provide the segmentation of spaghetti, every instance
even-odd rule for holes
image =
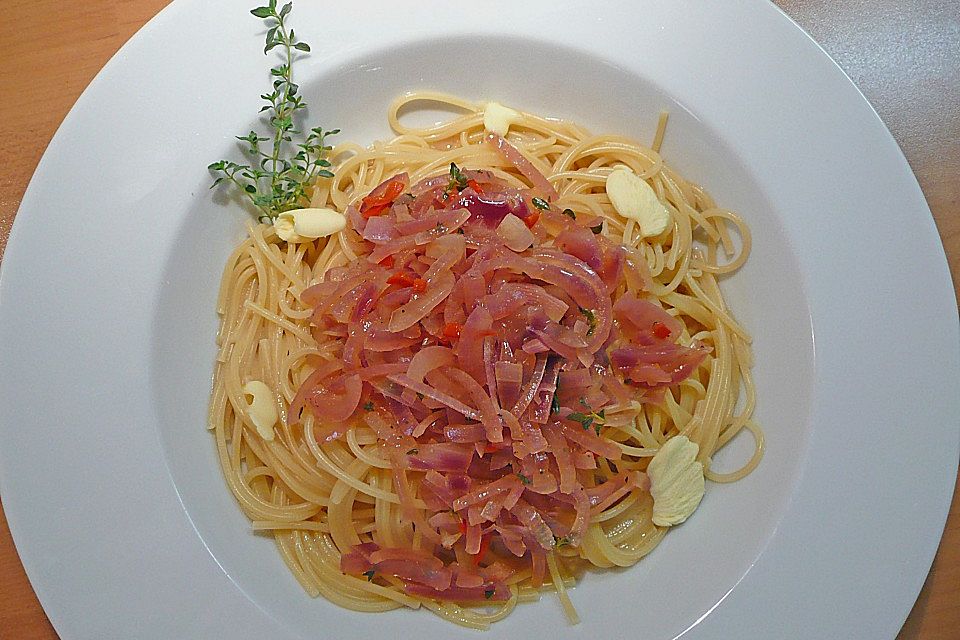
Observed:
[[[281,241],[270,225],[255,225],[226,262],[217,309],[222,318],[209,419],[226,482],[257,531],[271,531],[285,562],[307,592],[359,612],[424,607],[457,624],[482,629],[508,615],[518,602],[538,599],[543,587],[555,589],[571,620],[577,620],[567,590],[590,567],[630,566],[652,550],[669,529],[655,525],[646,467],[667,439],[684,435],[697,446],[706,479],[728,483],[749,474],[762,457],[762,433],[751,417],[755,406],[749,335],[729,312],[717,280],[741,267],[750,250],[750,231],[736,214],[717,207],[706,192],[665,165],[658,151],[667,117],[662,116],[652,149],[614,135],[594,136],[577,124],[521,113],[504,139],[484,131],[482,107],[450,96],[417,92],[393,102],[387,117],[398,137],[366,148],[347,143],[334,148],[335,176],[316,183],[310,205],[348,213],[349,227],[328,238],[295,244]],[[647,238],[636,221],[619,216],[603,188],[615,167],[627,167],[651,186],[673,220],[665,232]],[[244,384],[260,380],[272,391],[279,415],[272,438],[263,438],[251,420]],[[712,455],[745,428],[755,437],[755,453],[743,468],[725,475],[711,470]],[[464,110],[461,117],[423,130],[403,126],[400,110],[423,100]],[[603,288],[595,308],[582,301]]]

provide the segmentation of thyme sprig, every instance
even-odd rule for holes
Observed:
[[[211,188],[226,181],[236,186],[259,211],[259,221],[272,222],[280,213],[302,206],[307,198],[307,190],[318,177],[333,178],[327,156],[332,147],[327,144],[327,137],[340,133],[338,129],[324,131],[321,127],[310,128],[305,134],[296,128],[295,115],[308,107],[299,93],[300,87],[293,82],[292,68],[298,52],[309,53],[311,49],[307,43],[298,40],[294,31],[286,22],[293,6],[288,2],[277,9],[277,0],[269,0],[268,5],[255,8],[250,13],[264,21],[267,27],[264,55],[279,47],[282,52],[282,63],[270,69],[273,90],[260,96],[266,103],[260,110],[270,129],[269,135],[261,135],[254,131],[236,138],[244,144],[247,154],[253,158],[250,165],[221,159],[207,166],[217,176]]]

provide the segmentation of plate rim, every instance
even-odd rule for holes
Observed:
[[[56,151],[72,125],[76,113],[82,110],[110,74],[131,55],[134,48],[164,26],[167,21],[173,21],[176,11],[186,11],[192,0],[177,0],[164,8],[127,42],[121,48],[100,71],[70,110],[53,137],[31,180],[25,193],[8,240],[8,256],[10,247],[18,247],[20,230],[24,225],[24,210],[29,216],[29,209],[35,198],[34,192],[43,187],[36,186],[44,181],[45,161],[51,150]],[[794,29],[804,35],[819,51],[821,55],[831,62],[860,97],[860,108],[866,103],[875,119],[887,136],[886,145],[893,144],[902,166],[907,172],[926,212],[926,233],[932,231],[940,250],[937,259],[942,265],[941,274],[945,271],[952,298],[952,305],[956,307],[956,299],[945,257],[933,219],[921,190],[899,147],[873,107],[852,81],[822,48],[782,10],[771,3],[771,7],[788,20]],[[12,511],[6,510],[9,524],[17,549],[35,591],[43,604],[45,611],[59,633],[64,633],[69,625],[63,621],[54,622],[55,603],[48,602],[43,595],[44,588],[34,579],[35,573],[28,565],[32,564],[22,550],[29,547],[29,543],[22,539],[20,518],[25,516],[16,513],[16,506]],[[931,564],[945,524],[956,475],[956,462],[954,468],[946,502],[938,523],[938,536],[927,536],[927,547],[921,555],[926,558],[923,572],[910,603],[914,601]],[[10,287],[6,285],[9,278],[9,272],[16,267],[9,266],[12,262],[5,259],[0,264],[0,310],[3,309],[3,292]],[[911,609],[908,605],[897,626],[898,630]],[[960,434],[955,434],[954,453],[960,445]],[[4,329],[0,326],[0,343],[4,338]],[[0,469],[0,478],[4,478],[5,464]],[[762,3],[758,2],[753,5],[759,10]],[[5,490],[9,485],[9,481],[3,483]],[[0,450],[0,463],[4,454]],[[957,335],[955,325],[952,334]],[[5,491],[5,497],[9,497],[9,492]],[[61,631],[61,624],[65,625]]]

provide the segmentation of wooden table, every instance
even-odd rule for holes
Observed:
[[[778,0],[780,6],[815,37],[867,95],[898,140],[917,176],[938,225],[951,266],[955,287],[960,283],[960,11],[953,0]],[[4,0],[0,14],[0,129],[0,155],[3,171],[0,181],[0,249],[1,253],[24,191],[45,147],[68,110],[99,69],[136,30],[166,4],[166,0],[86,0],[82,3],[45,0],[23,3]],[[956,493],[940,548],[924,587],[898,638],[902,640],[934,640],[960,637],[960,496]],[[38,602],[20,564],[3,515],[0,510],[0,635],[6,638],[49,640],[57,637]]]

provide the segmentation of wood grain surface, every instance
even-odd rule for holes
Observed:
[[[955,0],[778,0],[777,4],[812,35],[866,94],[898,141],[917,176],[932,211],[947,252],[955,287],[960,283],[960,12]],[[0,256],[30,177],[55,130],[87,84],[124,42],[165,4],[167,0],[86,0],[82,2],[39,0],[28,2],[0,1],[0,158]],[[956,492],[943,539],[925,585],[897,640],[943,640],[960,638],[960,496]],[[22,569],[3,514],[0,509],[0,637],[21,640],[51,640],[57,638]]]

